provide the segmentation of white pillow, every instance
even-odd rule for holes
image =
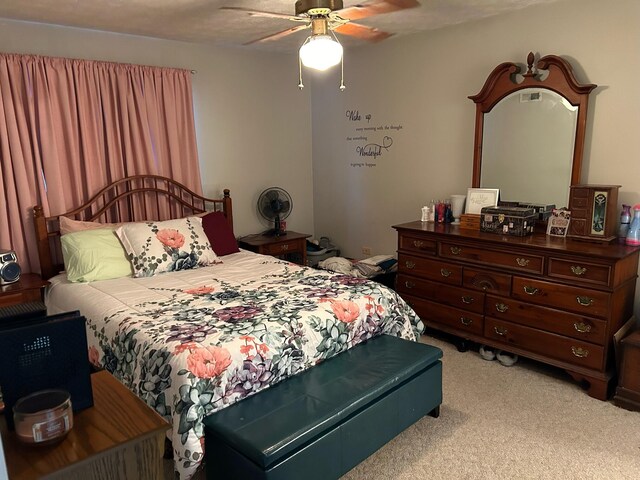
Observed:
[[[133,268],[134,277],[148,277],[160,273],[195,268],[217,263],[222,263],[215,254],[202,227],[202,219],[198,217],[186,217],[188,218],[158,222],[131,223],[120,226],[115,231],[123,245]]]

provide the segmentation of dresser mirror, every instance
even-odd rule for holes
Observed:
[[[559,207],[568,205],[569,186],[580,183],[589,94],[597,85],[579,83],[574,76],[571,65],[565,60],[555,55],[543,56],[534,66],[535,58],[534,53],[528,53],[526,73],[521,73],[522,69],[518,64],[507,62],[498,65],[489,76],[480,92],[469,98],[476,103],[475,141],[472,186],[478,188],[499,188],[501,200],[545,204],[554,204]]]

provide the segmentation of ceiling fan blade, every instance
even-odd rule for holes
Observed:
[[[276,40],[293,33],[306,29],[310,28],[310,25],[306,24],[305,25],[301,25],[290,28],[258,39],[247,42],[243,45],[248,45],[261,42]]]
[[[370,0],[360,4],[333,12],[345,19],[352,20],[362,19],[376,15],[395,12],[420,6],[420,2],[416,0]]]
[[[259,17],[272,18],[285,19],[293,21],[308,21],[308,18],[273,12],[262,11],[256,10],[240,7],[220,7],[221,10],[225,10],[238,11],[246,13],[252,16]]]
[[[338,33],[347,35],[375,43],[383,40],[393,35],[393,34],[383,31],[373,27],[366,26],[351,22],[339,26],[333,30]]]

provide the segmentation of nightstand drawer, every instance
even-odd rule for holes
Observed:
[[[281,255],[294,252],[301,252],[304,245],[303,241],[297,240],[292,240],[294,241],[281,242],[263,246],[263,253],[269,255]]]
[[[26,290],[4,294],[0,295],[0,307],[4,307],[17,304],[24,303],[33,302],[41,300],[41,291],[38,289],[33,289],[29,290]]]

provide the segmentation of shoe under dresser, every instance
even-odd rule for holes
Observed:
[[[548,236],[543,233],[522,237],[505,236],[460,228],[456,225],[425,223],[417,221],[394,226],[398,233],[398,271],[396,289],[429,327],[454,335],[462,339],[485,344],[565,369],[577,381],[585,383],[589,396],[605,400],[611,392],[611,379],[615,377],[613,337],[616,332],[632,315],[640,249],[617,244],[594,243]]]

